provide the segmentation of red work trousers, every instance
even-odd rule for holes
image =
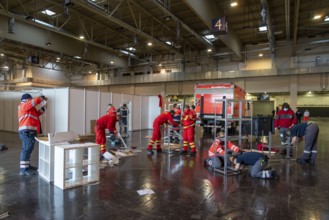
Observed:
[[[187,128],[184,128],[183,131],[183,140],[185,143],[185,141],[189,143],[194,143],[194,128],[195,127],[191,126]]]
[[[95,143],[100,145],[100,152],[103,153],[106,151],[106,138],[105,129],[101,128],[100,127],[96,125],[94,128],[95,133],[96,137]]]

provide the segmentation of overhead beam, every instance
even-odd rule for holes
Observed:
[[[210,30],[212,29],[211,24],[212,19],[217,18],[221,16],[224,16],[224,14],[218,7],[215,0],[183,0],[194,12],[207,26]],[[220,35],[218,38],[236,55],[241,59],[242,59],[241,48],[241,44],[240,40],[232,29],[228,29],[227,34],[223,35]]]
[[[285,12],[286,28],[286,40],[288,40],[289,42],[290,38],[290,0],[285,0]]]
[[[293,38],[293,42],[292,55],[295,56],[296,54],[297,37],[298,31],[299,16],[300,8],[300,0],[295,0],[295,8],[294,13],[295,11],[294,17]]]
[[[103,18],[115,23],[121,26],[145,39],[151,39],[153,43],[163,47],[164,48],[175,51],[176,53],[181,55],[181,53],[177,50],[176,50],[171,46],[155,38],[154,38],[150,35],[126,23],[119,19],[112,16],[109,16],[107,12],[103,10],[102,10],[95,4],[91,2],[87,1],[75,1],[74,4],[79,5],[77,6],[83,7],[87,10],[88,10],[98,15],[103,17]]]
[[[157,6],[162,10],[174,20],[179,22],[182,28],[183,28],[189,32],[193,35],[199,40],[204,43],[207,47],[213,47],[213,44],[209,41],[205,39],[194,31],[187,25],[178,18],[165,7],[164,6],[162,3],[157,0],[153,0],[154,4]]]
[[[269,7],[268,2],[267,0],[261,0],[261,4],[263,8],[264,7],[266,12],[266,16],[267,34],[269,43],[271,52],[272,64],[272,68],[275,63],[274,57],[275,59],[275,40],[274,33],[270,11]]]
[[[110,48],[91,41],[86,40],[82,41],[76,36],[71,35],[71,34],[38,24],[32,21],[28,21],[20,16],[14,14],[0,9],[0,14],[5,16],[0,16],[0,20],[7,20],[11,17],[14,17],[16,21],[15,26],[15,34],[8,33],[6,30],[8,30],[8,22],[0,22],[0,36],[4,38],[45,49],[45,45],[48,40],[46,29],[54,33],[51,40],[52,45],[46,48],[47,50],[65,54],[73,57],[77,55],[80,56],[83,52],[85,43],[89,44],[88,45],[88,53],[85,54],[83,58],[92,61],[99,63],[109,63],[114,60],[115,66],[125,68],[127,67],[127,60],[123,57],[118,56],[117,52]]]

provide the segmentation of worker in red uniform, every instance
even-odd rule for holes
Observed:
[[[183,149],[181,152],[182,155],[184,155],[188,154],[188,144],[190,147],[190,155],[193,156],[196,154],[196,150],[194,140],[194,127],[196,118],[188,105],[185,105],[184,107],[184,111],[182,119],[183,133]]]
[[[153,155],[153,144],[156,143],[157,152],[161,152],[162,151],[161,144],[161,131],[160,126],[166,123],[166,124],[170,124],[175,127],[176,126],[178,126],[179,125],[175,122],[173,120],[174,111],[172,110],[169,112],[164,112],[162,113],[154,120],[153,125],[153,132],[152,137],[147,148],[147,154],[149,155]]]
[[[292,151],[290,151],[290,146],[291,142],[290,137],[290,128],[297,124],[297,119],[294,112],[290,107],[288,103],[283,103],[282,105],[282,109],[277,113],[275,122],[274,124],[275,130],[279,130],[280,137],[281,141],[281,145],[286,146],[284,145],[288,145],[288,148],[290,157],[292,157]],[[285,148],[281,151],[281,155],[285,156],[287,152]]]
[[[22,150],[20,156],[20,175],[25,176],[35,176],[37,173],[37,167],[31,166],[30,163],[30,156],[34,148],[35,140],[36,135],[40,133],[41,125],[39,117],[45,110],[47,98],[44,96],[40,96],[33,99],[30,94],[27,93],[22,95],[20,103],[18,107],[18,111],[19,129],[18,127],[19,136],[22,142]]]
[[[96,139],[95,142],[100,145],[100,154],[103,155],[106,151],[106,138],[105,129],[108,129],[110,133],[117,134],[116,127],[116,120],[117,122],[116,112],[115,112],[110,113],[112,114],[108,113],[105,115],[96,120],[96,123],[94,129],[96,135]]]
[[[191,113],[195,119],[196,121],[197,114],[196,116],[195,105],[191,105],[191,110],[190,108],[191,112]]]
[[[117,112],[117,111],[115,107],[110,103],[109,105],[108,103],[108,107],[107,112],[109,114],[115,114],[116,116]]]
[[[225,143],[222,141],[216,138],[215,140],[209,149],[208,152],[209,157],[215,156],[216,155],[220,155],[224,156],[225,154]],[[241,151],[239,147],[235,145],[230,141],[227,141],[227,149],[235,153],[239,153]]]
[[[176,102],[173,106],[174,115],[173,116],[173,121],[177,123],[179,126],[181,119],[181,110],[179,106],[178,106]],[[171,142],[178,143],[179,143],[179,139],[178,135],[175,134],[174,131],[171,131],[171,133],[170,137],[171,135],[170,139],[171,137]],[[179,130],[177,126],[176,128],[176,132],[179,133]]]
[[[208,151],[208,154],[209,158],[205,160],[212,164],[207,164],[210,165],[217,169],[222,167],[224,159],[223,161],[223,159],[225,155],[225,143],[218,138],[216,138],[211,146]],[[242,152],[238,146],[234,145],[231,141],[227,141],[227,149],[237,154]],[[224,137],[224,136],[223,132],[220,132],[219,137]]]

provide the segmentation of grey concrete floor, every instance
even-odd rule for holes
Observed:
[[[211,137],[206,137],[196,140],[198,151],[196,157],[181,156],[177,153],[173,154],[161,153],[150,157],[146,155],[145,150],[149,140],[145,135],[150,135],[151,131],[132,132],[127,144],[144,150],[135,157],[121,159],[118,167],[106,167],[100,170],[100,182],[70,189],[62,190],[53,185],[48,183],[38,176],[32,177],[25,177],[19,176],[19,165],[20,141],[17,134],[13,133],[0,132],[0,143],[6,144],[9,149],[0,153],[0,213],[10,212],[9,216],[4,219],[169,219],[271,219],[325,220],[329,218],[329,172],[328,168],[329,152],[328,148],[329,134],[328,118],[312,119],[319,124],[320,130],[318,145],[318,158],[315,166],[299,165],[294,160],[280,159],[276,155],[269,164],[276,169],[280,176],[280,180],[264,180],[252,178],[245,172],[236,176],[224,176],[210,171],[203,166],[203,161],[207,156],[207,151],[211,143]],[[150,195],[140,196],[136,191],[145,188],[152,189],[155,193]],[[32,164],[37,165],[38,147],[36,146],[31,158]],[[277,133],[273,138],[273,145],[277,145],[279,141]],[[299,144],[298,155],[303,151],[303,145]]]

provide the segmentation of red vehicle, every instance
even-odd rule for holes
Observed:
[[[210,127],[214,125],[214,121],[215,115],[223,118],[225,117],[225,107],[222,100],[224,99],[245,100],[245,91],[240,87],[232,83],[207,83],[203,84],[196,84],[195,87],[195,96],[194,94],[196,110],[199,119],[199,123],[205,127]],[[237,117],[239,116],[239,102],[229,102],[226,114],[228,118]],[[242,113],[244,117],[245,104],[243,101]],[[219,127],[222,125],[221,121],[217,121],[216,123]]]

